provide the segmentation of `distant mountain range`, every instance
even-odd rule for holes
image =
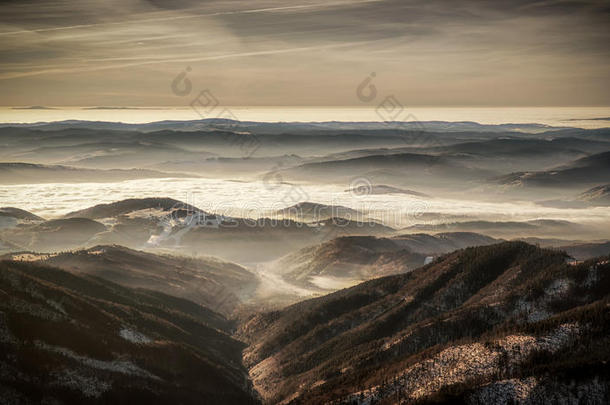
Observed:
[[[102,170],[78,168],[59,165],[45,165],[25,163],[0,163],[0,183],[5,184],[27,184],[67,182],[71,183],[94,182],[114,182],[126,180],[153,178],[188,177],[194,177],[191,175],[187,175],[176,173],[165,173],[153,170],[135,169],[116,169]]]
[[[273,123],[238,121],[214,118],[210,119],[183,121],[162,121],[140,124],[132,124],[113,122],[70,120],[53,122],[25,123],[9,123],[0,125],[0,127],[36,128],[42,130],[53,130],[71,128],[87,128],[102,129],[152,131],[170,128],[180,130],[200,130],[206,128],[218,128],[226,127],[235,129],[266,133],[272,133],[277,132],[281,133],[290,131],[300,133],[316,132],[326,130],[372,130],[377,129],[390,130],[403,129],[420,131],[422,127],[430,131],[459,132],[463,131],[486,132],[530,132],[534,133],[562,129],[539,124],[507,124],[487,125],[469,121],[457,122],[438,121],[392,122],[339,122],[335,121],[303,123],[296,122],[288,123]]]
[[[332,182],[349,184],[351,179],[358,178],[365,178],[373,183],[398,185],[402,187],[423,186],[427,188],[440,187],[451,189],[460,184],[476,181],[481,181],[494,175],[492,171],[471,168],[461,162],[461,158],[438,156],[414,153],[373,155],[348,159],[304,164],[281,172],[286,178],[291,179],[314,181],[325,183]]]
[[[486,234],[494,237],[509,238],[533,236],[545,238],[554,237],[558,235],[569,235],[573,238],[596,239],[605,237],[606,233],[604,227],[597,227],[593,225],[585,225],[564,220],[550,219],[537,219],[539,220],[519,221],[467,221],[438,224],[417,224],[404,229],[410,232],[473,232]]]
[[[374,195],[395,194],[402,194],[409,195],[417,197],[421,197],[430,198],[431,196],[426,194],[411,190],[399,188],[381,184],[377,184],[373,185],[357,185],[351,188],[346,190],[346,191],[358,196]]]
[[[26,202],[0,208],[0,404],[141,404],[372,404],[610,403],[610,243],[609,239],[610,129],[552,128],[536,124],[482,125],[470,122],[375,122],[259,123],[214,119],[133,124],[75,121],[0,126],[0,199]],[[223,194],[232,210],[252,205],[257,216],[208,211],[166,196],[188,185],[212,205]],[[117,190],[136,198],[97,204],[93,186],[86,186],[87,206],[71,205],[83,198],[81,183],[115,182],[96,191]],[[311,196],[290,201],[266,185],[270,182],[308,189]],[[126,180],[163,178],[168,180],[130,182]],[[395,215],[395,221],[381,221],[385,214]],[[273,209],[258,205],[272,201]]]
[[[610,206],[610,184],[607,184],[594,187],[575,196],[562,199],[548,200],[538,201],[537,204],[548,207],[561,208],[583,208],[601,206],[599,207]]]
[[[578,187],[582,188],[586,187],[610,182],[610,151],[585,157],[574,161],[566,165],[559,166],[551,170],[538,172],[517,172],[497,179],[498,183],[509,186],[562,188],[567,187]]]
[[[224,120],[172,121],[145,124],[131,124],[77,121],[0,126],[0,184],[19,184],[47,182],[118,181],[130,179],[169,177],[204,177],[223,178],[228,176],[251,180],[264,179],[271,173],[278,173],[285,181],[298,180],[340,184],[344,189],[355,178],[366,178],[373,184],[390,188],[373,187],[368,193],[396,193],[400,190],[427,195],[467,190],[485,197],[510,198],[563,199],[570,193],[610,182],[605,176],[608,168],[606,154],[610,149],[610,129],[587,130],[572,128],[557,129],[536,125],[486,125],[438,122],[400,124],[396,123],[259,123]]]
[[[274,260],[307,246],[311,246],[343,236],[367,236],[388,237],[414,253],[427,254],[445,253],[460,248],[491,243],[498,238],[508,239],[534,237],[551,239],[559,235],[570,235],[571,239],[588,240],[607,239],[606,228],[592,224],[584,225],[568,221],[545,219],[526,221],[465,221],[433,224],[427,223],[413,225],[400,231],[368,219],[364,213],[344,207],[305,202],[279,211],[267,218],[252,219],[227,217],[207,212],[188,204],[169,198],[142,198],[125,200],[99,205],[69,213],[62,218],[46,221],[26,211],[12,208],[0,208],[0,238],[4,246],[0,251],[29,250],[43,252],[117,244],[136,249],[158,249],[191,254],[213,255],[241,263],[248,263]],[[316,220],[316,216],[324,219]]]
[[[393,228],[354,215],[354,219],[328,216],[324,213],[336,215],[322,205],[304,203],[305,215],[311,214],[317,208],[323,219],[310,218],[290,219],[278,219],[277,214],[270,218],[234,218],[206,212],[196,207],[168,198],[144,198],[140,199],[129,199],[107,204],[102,204],[69,213],[62,218],[40,222],[33,222],[17,226],[16,220],[11,220],[9,225],[0,231],[0,238],[24,250],[30,250],[47,252],[51,251],[117,244],[137,249],[145,248],[174,250],[189,254],[200,254],[220,256],[243,263],[271,260],[307,245],[345,235],[381,235],[395,232]],[[338,214],[348,213],[346,208]]]

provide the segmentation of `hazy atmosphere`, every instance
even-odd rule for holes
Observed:
[[[0,389],[0,404],[338,404],[610,404],[610,36],[610,7],[607,1],[446,1],[440,0],[268,1],[0,1]]]
[[[190,66],[190,79],[196,87],[209,88],[225,106],[360,106],[362,102],[355,97],[354,87],[368,74],[376,72],[378,86],[410,106],[562,106],[610,104],[610,85],[607,73],[610,58],[609,5],[603,0],[559,1],[427,1],[423,0],[301,1],[124,1],[10,1],[1,3],[0,34],[2,106],[184,106],[187,102],[171,93],[167,83]]]

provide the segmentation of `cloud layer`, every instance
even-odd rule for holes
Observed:
[[[363,105],[355,94],[355,88],[371,71],[376,73],[376,87],[385,94],[393,94],[406,105],[609,105],[610,11],[607,1],[588,0],[576,1],[391,0],[217,1],[114,0],[110,1],[10,1],[0,3],[0,80],[2,105],[186,105],[191,101],[172,93],[169,86],[174,77],[190,66],[188,77],[196,90],[210,89],[223,105]]]

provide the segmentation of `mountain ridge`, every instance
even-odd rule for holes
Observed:
[[[565,253],[542,249],[520,242],[505,242],[499,244],[455,251],[409,273],[372,280],[324,297],[302,302],[282,310],[255,316],[243,323],[239,333],[251,344],[243,354],[255,386],[266,403],[330,402],[335,401],[348,403],[360,394],[348,395],[390,382],[411,365],[426,365],[425,361],[444,348],[457,347],[464,339],[477,341],[501,328],[517,331],[521,326],[534,328],[574,308],[582,308],[593,316],[599,309],[594,302],[599,299],[603,300],[602,309],[608,304],[609,267],[607,258],[597,259],[575,266],[567,265]],[[469,383],[468,387],[478,390],[486,381],[494,382],[495,369],[507,372],[493,361],[490,365],[491,374],[480,374],[484,381]],[[430,398],[433,393],[451,386],[453,380],[448,378],[432,392],[427,392],[421,399]],[[467,384],[468,378],[477,376],[476,368],[468,368],[460,381]],[[403,384],[400,389],[404,398],[414,395],[413,386]],[[538,350],[528,337],[524,337],[525,350]],[[428,377],[421,377],[416,386],[424,387]],[[552,350],[563,350],[564,343],[558,344]],[[601,332],[594,328],[583,336]],[[457,394],[468,396],[462,388]],[[591,272],[598,274],[589,282]],[[361,398],[373,398],[366,392]],[[587,309],[589,304],[598,309]]]

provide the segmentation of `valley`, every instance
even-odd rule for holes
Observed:
[[[610,207],[605,203],[605,170],[610,141],[605,130],[546,130],[524,126],[519,133],[504,127],[464,125],[450,132],[435,122],[434,143],[421,145],[421,135],[368,123],[303,125],[239,123],[220,129],[217,122],[204,121],[192,129],[189,122],[147,126],[60,124],[0,128],[9,147],[1,152],[6,161],[0,188],[0,289],[0,393],[12,403],[130,401],[200,403],[318,404],[394,404],[583,401],[602,403],[610,397],[607,342]],[[254,156],[240,156],[231,141],[239,130],[263,143]],[[38,163],[11,163],[12,158],[30,159],[46,148],[57,148]],[[75,160],[85,149],[91,158]],[[23,139],[11,144],[17,131]],[[92,131],[100,136],[91,144]]]
[[[0,405],[610,405],[610,1],[606,0],[332,0],[123,0],[117,1],[15,0],[0,2]]]

